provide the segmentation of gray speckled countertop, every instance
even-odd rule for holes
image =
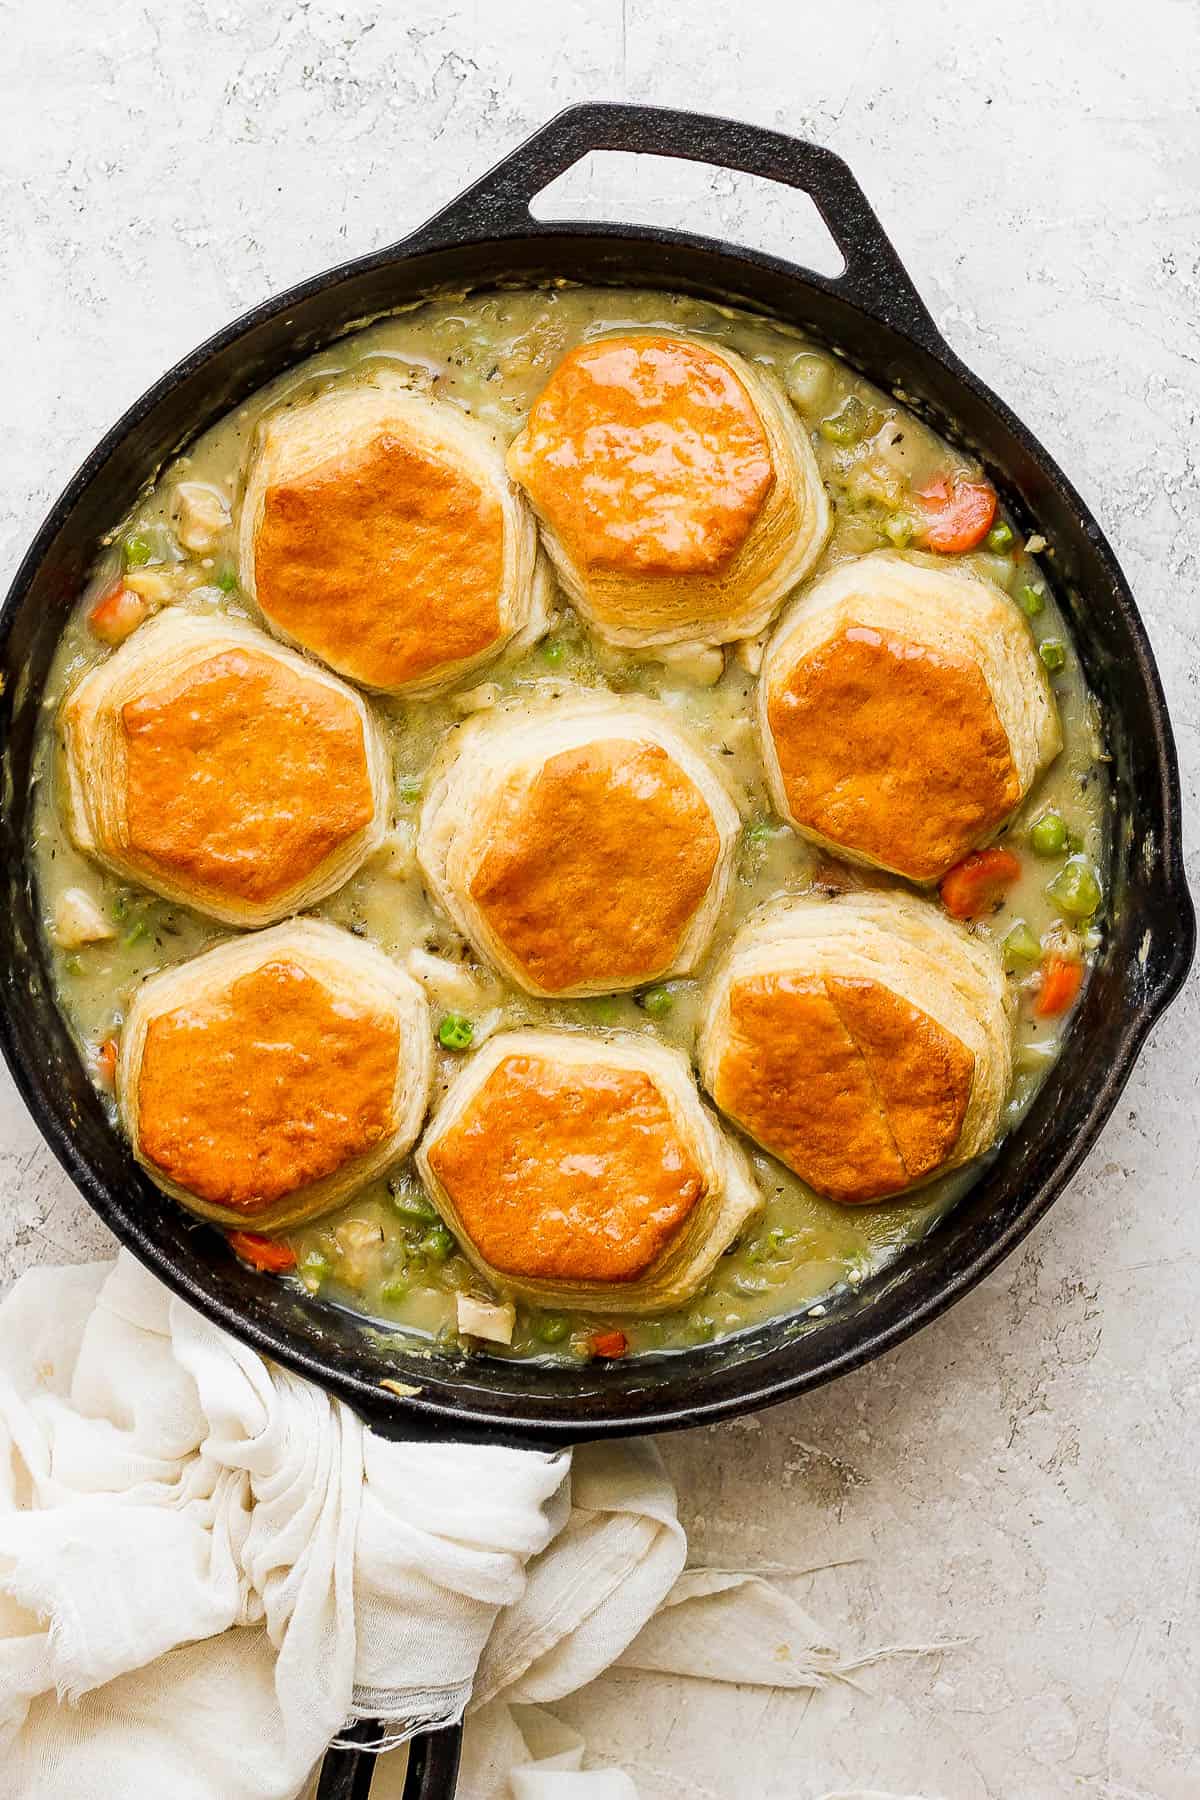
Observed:
[[[99,433],[162,369],[237,311],[323,265],[399,237],[563,103],[621,96],[719,110],[825,141],[851,161],[949,339],[1059,456],[1110,534],[1141,601],[1173,708],[1193,829],[1200,772],[1200,500],[1196,450],[1200,404],[1200,10],[1192,0],[1016,0],[989,11],[941,0],[902,10],[883,0],[842,8],[769,0],[736,16],[717,0],[608,0],[380,7],[356,0],[277,5],[2,0],[1,152],[0,555],[10,568],[52,497]],[[848,1783],[959,1800],[1193,1800],[1200,1791],[1200,1107],[1200,989],[1194,982],[1157,1033],[1087,1168],[1021,1252],[944,1320],[881,1362],[809,1399],[744,1422],[666,1443],[699,1560],[818,1568],[799,1588],[841,1643],[961,1642],[939,1656],[890,1660],[825,1693],[777,1695],[612,1676],[566,1708],[601,1755],[629,1761],[646,1800],[807,1800]],[[0,1086],[0,1286],[32,1263],[101,1255],[108,1245],[4,1081]],[[816,234],[792,197],[744,195],[728,178],[661,163],[638,178],[643,214],[804,252]],[[575,210],[601,217],[631,192],[627,170],[572,178]]]

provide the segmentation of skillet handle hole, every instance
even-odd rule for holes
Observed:
[[[610,223],[683,230],[763,251],[800,264],[832,280],[845,273],[846,261],[809,194],[762,176],[656,154],[601,150],[587,153],[532,198],[529,210],[538,222]]]

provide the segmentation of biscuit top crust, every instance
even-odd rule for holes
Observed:
[[[867,855],[916,881],[934,881],[1013,810],[1022,794],[1011,749],[983,674],[972,658],[949,654],[891,632],[851,624],[798,661],[768,695],[767,718],[792,819],[836,844]]]
[[[737,980],[730,993],[730,1030],[712,1089],[718,1106],[818,1192],[846,1204],[870,1201],[895,1193],[932,1174],[951,1155],[961,1133],[974,1079],[974,1057],[961,1040],[884,984],[864,978],[775,973]]]
[[[136,1105],[140,1148],[149,1161],[174,1183],[212,1204],[237,1209],[250,1218],[299,1189],[334,1173],[351,1159],[370,1150],[394,1129],[394,1098],[400,1042],[396,1021],[338,996],[296,963],[283,959],[264,963],[222,989],[159,1015],[148,1026],[137,1085]]]
[[[256,597],[264,614],[296,641],[351,678],[380,689],[393,689],[419,680],[445,665],[482,654],[501,634],[500,595],[503,572],[503,515],[500,501],[467,470],[425,446],[386,430],[361,447],[268,487],[254,548]]]
[[[735,371],[708,346],[674,336],[638,336],[603,338],[570,352],[556,369],[509,454],[509,468],[574,560],[589,569],[651,577],[682,577],[718,573],[733,558],[748,537],[775,479],[769,441],[753,401]]]
[[[299,883],[372,820],[374,801],[361,717],[351,698],[264,653],[239,648],[223,651],[126,702],[120,714],[125,737],[128,851],[132,856],[206,892],[264,904]]]
[[[495,847],[485,853],[470,883],[470,892],[492,931],[537,986],[549,992],[590,983],[648,978],[668,966],[714,875],[720,852],[720,835],[704,796],[677,762],[658,744],[621,739],[603,739],[549,757],[530,785],[507,796],[492,831]]]
[[[562,1281],[630,1281],[647,1270],[705,1192],[705,1177],[680,1134],[660,1089],[647,1073],[597,1062],[562,1066],[540,1056],[511,1055],[497,1065],[458,1119],[426,1151],[430,1168],[450,1196],[464,1228],[485,1260],[502,1274]]]

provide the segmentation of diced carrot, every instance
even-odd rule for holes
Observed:
[[[228,1241],[237,1256],[259,1270],[274,1273],[287,1272],[296,1266],[296,1255],[288,1244],[254,1233],[238,1231],[228,1234]]]
[[[612,1330],[594,1334],[589,1341],[589,1348],[593,1356],[613,1360],[626,1356],[628,1349],[628,1341],[626,1335],[621,1330]]]
[[[125,587],[119,579],[101,597],[89,614],[88,623],[92,634],[103,642],[112,645],[121,643],[143,622],[148,611],[148,601]]]
[[[946,910],[957,919],[974,919],[983,917],[997,908],[1007,887],[1019,876],[1021,865],[1016,855],[1008,850],[995,847],[972,853],[947,873],[940,885],[940,895]]]
[[[1080,961],[1052,952],[1043,959],[1041,984],[1034,1007],[1035,1015],[1042,1018],[1056,1017],[1070,1010],[1078,997],[1083,981],[1083,967]]]
[[[115,1084],[115,1075],[118,1056],[118,1041],[115,1036],[110,1036],[99,1045],[96,1054],[96,1065],[102,1084],[111,1091]]]
[[[917,492],[926,521],[923,539],[929,548],[940,553],[951,554],[966,552],[976,547],[990,530],[995,517],[997,501],[993,488],[987,482],[974,482],[958,476],[952,478],[942,475]]]

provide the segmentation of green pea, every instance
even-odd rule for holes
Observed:
[[[1053,673],[1060,671],[1065,667],[1066,659],[1066,650],[1064,644],[1058,639],[1046,639],[1039,646],[1039,654],[1047,670]]]
[[[454,1253],[457,1247],[455,1239],[446,1227],[439,1223],[423,1236],[418,1247],[423,1255],[435,1262],[444,1262]]]
[[[555,667],[561,664],[565,655],[565,646],[560,639],[547,639],[540,647],[540,653],[543,659],[548,665]]]
[[[83,971],[83,967],[81,959],[77,956],[71,956],[65,960],[64,967],[65,972],[72,976],[77,976],[81,975]]]
[[[1086,856],[1072,856],[1045,890],[1053,899],[1060,914],[1071,919],[1082,919],[1091,916],[1099,907],[1102,895],[1098,879]]]
[[[745,841],[749,844],[756,844],[768,842],[775,836],[779,828],[778,823],[772,819],[762,819],[746,825],[744,832]]]
[[[1043,591],[1025,583],[1020,589],[1018,595],[1018,602],[1024,612],[1031,617],[1035,616],[1041,613],[1044,607],[1044,595]]]
[[[301,1258],[298,1271],[301,1277],[317,1287],[328,1278],[332,1271],[332,1266],[328,1258],[319,1250],[310,1250]]]
[[[462,1014],[448,1013],[442,1017],[438,1027],[438,1038],[441,1045],[448,1050],[460,1052],[470,1048],[474,1034],[474,1024]]]
[[[818,428],[822,437],[827,441],[841,446],[851,446],[858,443],[873,429],[877,428],[877,416],[873,408],[868,408],[856,394],[849,394],[837,412],[821,420]]]
[[[1029,844],[1038,855],[1048,857],[1060,854],[1067,847],[1068,835],[1066,823],[1058,813],[1049,811],[1036,820],[1029,831]]]
[[[407,805],[413,805],[418,803],[422,796],[422,786],[419,782],[407,781],[400,784],[398,792],[401,803]]]
[[[544,1314],[537,1321],[534,1327],[535,1335],[540,1342],[550,1344],[562,1342],[569,1334],[570,1324],[567,1318],[559,1314]]]
[[[660,987],[648,990],[640,996],[640,1004],[645,1013],[652,1018],[662,1018],[669,1014],[674,1004],[674,997],[668,989]]]
[[[238,587],[238,578],[236,572],[231,568],[226,568],[217,576],[216,584],[224,593],[231,593]]]
[[[916,522],[906,514],[898,513],[889,516],[883,523],[883,534],[895,548],[905,548],[912,541],[917,529]]]
[[[1000,521],[991,528],[987,535],[986,544],[988,549],[997,554],[1002,554],[1008,551],[1014,542],[1014,534],[1012,529],[1005,521]]]
[[[407,1220],[424,1224],[435,1222],[439,1218],[436,1209],[426,1196],[416,1187],[408,1183],[397,1184],[388,1188],[390,1202],[397,1215]]]
[[[789,396],[794,404],[803,411],[813,411],[826,401],[833,377],[833,370],[827,358],[816,354],[805,352],[794,357],[786,372],[785,383]]]
[[[411,1283],[406,1275],[393,1275],[382,1283],[379,1290],[380,1296],[386,1302],[398,1302],[406,1298],[410,1291]]]
[[[152,552],[152,547],[148,538],[138,533],[125,539],[123,548],[126,567],[139,567],[149,562]]]
[[[1017,920],[1003,940],[1002,947],[1005,964],[1011,969],[1034,964],[1040,959],[1041,947],[1039,940],[1025,920]]]

